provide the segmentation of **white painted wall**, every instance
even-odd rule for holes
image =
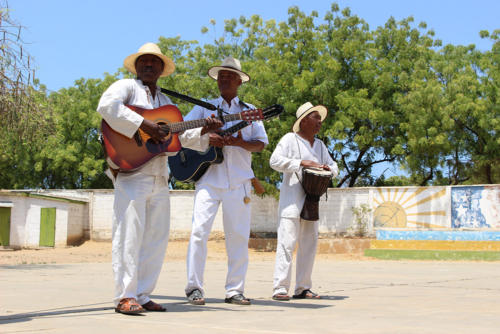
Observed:
[[[350,189],[329,189],[327,198],[323,196],[320,202],[320,224],[319,229],[320,233],[329,234],[344,233],[351,224],[353,220],[351,207],[369,203],[371,193],[370,188],[355,188]],[[194,195],[194,191],[182,190],[174,190],[170,192],[171,208],[171,227],[170,234],[171,238],[188,238],[190,234]],[[93,197],[92,230],[91,235],[93,240],[111,240],[113,198],[113,190],[101,190],[93,192]],[[252,194],[251,199],[252,210],[251,231],[255,233],[276,233],[278,221],[277,213],[278,207],[278,201],[272,197],[267,196],[263,198]],[[223,234],[222,211],[220,207],[211,230],[213,234]]]
[[[56,208],[55,237],[55,247],[67,246],[67,226],[68,214],[67,207],[53,201],[47,200],[29,199],[28,203],[25,227],[24,241],[20,247],[38,247],[40,239],[40,220],[41,208]]]
[[[62,201],[58,199],[44,198],[29,195],[28,193],[22,194],[18,192],[7,193],[3,190],[0,194],[0,202],[12,202],[11,213],[10,238],[9,243],[11,247],[19,248],[35,248],[39,247],[40,235],[40,222],[41,208],[56,208],[55,237],[55,247],[63,247],[81,240],[83,236],[83,230],[88,221],[88,205],[84,202],[78,202]]]
[[[25,224],[17,223],[12,222],[26,222],[26,200],[22,197],[4,196],[0,195],[0,201],[4,202],[8,202],[12,203],[11,212],[10,240],[10,245],[14,245],[20,247],[24,244]]]
[[[111,240],[112,226],[112,218],[114,195],[114,190],[100,190],[91,192],[93,196],[91,203],[93,210],[89,213],[90,225],[90,239],[95,240]]]
[[[80,238],[104,241],[111,240],[114,191],[110,190],[48,190],[32,192],[38,194],[73,200],[66,201],[22,195],[18,192],[0,191],[0,202],[11,202],[11,229],[10,244],[22,247],[37,247],[39,242],[40,207],[56,207],[56,246],[66,246],[67,242]],[[371,210],[368,214],[369,228],[373,232],[374,211],[382,201],[394,201],[404,193],[408,196],[419,187],[407,187],[403,190],[397,187],[373,188],[357,188],[329,189],[328,196],[321,197],[319,232],[324,235],[331,236],[348,232],[356,220],[352,209],[365,205]],[[176,190],[170,192],[171,216],[171,238],[188,238],[191,230],[194,191]],[[252,210],[251,233],[276,234],[278,220],[277,215],[278,201],[272,197],[260,198],[252,194],[250,203]],[[420,188],[420,195],[408,198],[413,200],[416,204],[421,203],[421,211],[413,215],[420,215],[445,209],[445,214],[446,224],[442,224],[442,228],[450,228],[450,195],[452,187],[431,187],[424,189]],[[212,228],[212,236],[223,236],[222,213],[220,207]],[[440,196],[436,194],[441,188],[446,190]]]
[[[319,232],[322,233],[329,234],[342,233],[346,232],[353,222],[354,219],[352,209],[354,207],[358,207],[363,204],[370,205],[371,188],[347,188],[345,189],[328,189],[328,196],[323,196],[320,201],[320,211]]]
[[[68,203],[67,218],[67,244],[78,244],[83,238],[88,240],[89,222],[89,212],[88,205],[84,205],[75,203]]]

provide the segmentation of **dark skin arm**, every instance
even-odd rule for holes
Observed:
[[[156,123],[147,119],[144,119],[139,128],[149,135],[155,143],[158,143],[162,141],[164,137],[168,135],[169,134],[162,130],[160,126]]]
[[[330,167],[327,165],[320,164],[316,162],[309,160],[302,160],[300,166],[308,168],[306,167],[310,167],[319,168],[326,170],[330,170]]]
[[[259,140],[245,141],[242,137],[241,131],[239,131],[237,137],[229,136],[225,136],[224,139],[224,144],[230,146],[237,146],[242,148],[250,152],[260,152],[264,149],[265,144]]]
[[[207,123],[202,129],[201,131],[201,135],[203,135],[207,133],[211,133],[216,130],[223,126],[223,124],[221,120],[213,115],[211,117],[207,117],[206,119]]]
[[[215,132],[210,132],[209,135],[209,144],[210,146],[219,147],[223,147],[224,145],[224,138],[217,133]]]
[[[147,134],[151,136],[152,140],[157,143],[161,142],[168,133],[163,130],[159,125],[147,119],[144,119],[140,127],[140,129],[147,133]],[[207,124],[202,128],[201,135],[203,135],[208,132],[213,131],[219,128],[223,125],[219,119],[211,117],[207,117],[206,120]]]

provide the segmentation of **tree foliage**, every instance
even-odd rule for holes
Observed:
[[[104,173],[106,166],[104,158],[104,153],[99,140],[99,133],[101,118],[96,109],[100,97],[107,87],[117,79],[116,75],[106,75],[104,79],[80,79],[75,82],[75,86],[50,94],[48,98],[50,108],[53,112],[54,132],[47,138],[44,146],[36,155],[35,171],[43,175],[41,186],[45,188],[108,188],[113,185]]]
[[[241,87],[239,96],[245,101],[262,108],[277,103],[285,106],[286,114],[265,123],[270,143],[261,154],[253,154],[252,164],[257,177],[264,181],[268,191],[275,192],[282,176],[270,168],[268,161],[279,139],[292,128],[297,108],[306,101],[327,106],[329,113],[319,136],[329,147],[331,155],[341,168],[341,174],[334,186],[431,185],[429,184],[500,183],[499,94],[500,66],[500,31],[481,32],[481,36],[492,41],[492,49],[483,53],[473,46],[445,45],[422,23],[416,25],[412,16],[399,21],[391,17],[383,26],[373,29],[361,18],[333,3],[329,11],[320,16],[315,10],[308,15],[296,7],[290,7],[286,22],[264,21],[257,15],[225,20],[222,35],[215,35],[217,23],[213,20],[201,32],[215,36],[213,42],[202,45],[195,41],[185,41],[178,37],[159,37],[158,43],[163,52],[174,59],[176,70],[174,75],[159,80],[160,86],[198,98],[212,98],[218,96],[217,83],[207,76],[207,70],[229,55],[240,59],[244,70],[253,79]],[[17,147],[13,139],[2,152],[0,167],[12,163],[18,166],[17,173],[0,178],[0,187],[100,188],[112,186],[103,174],[105,167],[102,151],[97,140],[100,118],[95,111],[100,95],[117,78],[131,74],[120,68],[121,73],[106,76],[102,79],[80,79],[72,87],[47,95],[44,90],[31,88],[43,113],[44,126],[38,127],[40,120],[26,122],[46,134],[44,142],[34,146],[24,139]],[[375,175],[374,170],[379,164],[400,166],[406,175],[388,178]],[[173,99],[185,115],[192,107],[189,103]],[[19,176],[23,174],[35,175],[22,180]],[[187,187],[177,183],[174,187]]]
[[[22,188],[32,186],[38,182],[39,176],[32,173],[32,167],[34,163],[34,154],[42,148],[44,139],[51,130],[50,111],[47,107],[44,88],[38,86],[38,82],[34,79],[33,60],[26,50],[22,36],[23,27],[11,18],[7,0],[0,0],[0,130],[2,137],[0,144],[0,188]]]

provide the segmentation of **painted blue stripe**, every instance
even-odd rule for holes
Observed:
[[[376,233],[377,240],[437,240],[460,241],[500,241],[500,231],[401,231],[381,230],[377,230]]]

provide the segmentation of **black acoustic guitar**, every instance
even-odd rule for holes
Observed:
[[[168,161],[171,175],[177,180],[183,182],[194,183],[200,179],[212,164],[220,164],[223,160],[222,148],[210,146],[207,151],[202,152],[186,148],[182,148],[177,155],[169,157]],[[276,104],[262,110],[262,116],[264,120],[277,116],[283,112],[284,110],[283,106]],[[242,121],[220,133],[220,136],[231,135],[251,124],[251,121]]]

